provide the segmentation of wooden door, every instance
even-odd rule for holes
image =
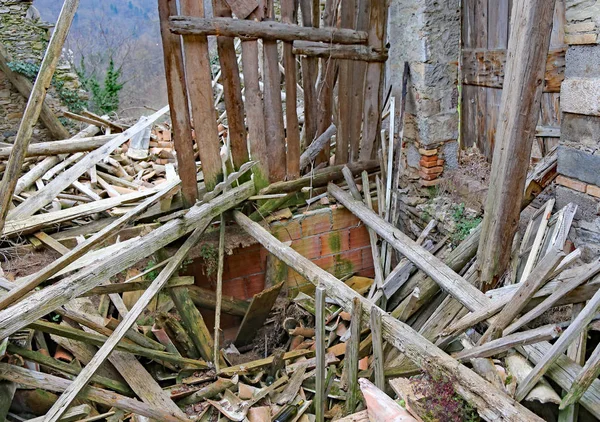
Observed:
[[[465,149],[475,145],[491,162],[495,141],[495,135],[499,112],[504,74],[504,66],[509,35],[512,0],[463,0],[462,21],[462,42],[463,46],[461,62],[462,95],[461,106],[461,147]],[[565,6],[564,0],[556,0],[554,23],[548,59],[539,121],[532,155],[533,159],[542,157],[558,141],[560,121],[560,85],[564,77],[564,59],[566,48],[564,40]]]

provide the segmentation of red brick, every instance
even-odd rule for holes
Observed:
[[[436,167],[426,168],[427,167],[421,168],[421,170],[420,171],[426,174],[434,174],[438,175],[442,173],[443,171],[443,167],[441,166],[434,166]]]
[[[265,268],[265,264],[261,259],[261,253],[259,248],[251,250],[239,249],[234,250],[233,254],[226,257],[225,262],[223,278],[226,280],[242,277],[258,273],[263,272]]]
[[[438,161],[437,157],[433,157],[434,159],[430,161],[426,161],[423,159],[420,160],[420,164],[421,168],[431,168],[439,166]]]
[[[255,295],[263,291],[265,286],[265,277],[264,273],[257,274],[246,277],[246,292],[247,298],[251,298]]]
[[[358,271],[356,275],[363,277],[374,278],[375,276],[374,266],[369,268],[364,268],[359,271]]]
[[[310,214],[305,217],[301,220],[302,234],[303,237],[313,236],[314,235],[319,234],[330,231],[332,226],[331,221],[331,212],[321,212],[323,213]]]
[[[270,229],[273,235],[283,242],[291,240],[295,240],[302,237],[302,233],[300,221],[297,219],[293,219],[284,222],[282,221],[277,221],[270,224]]]
[[[350,229],[344,229],[346,230],[334,231],[324,234],[320,236],[320,256],[324,256],[341,252],[346,251],[350,249]]]
[[[438,159],[437,161],[437,165],[439,166],[443,166],[445,162],[445,160],[443,159]]]
[[[370,246],[370,240],[368,231],[365,225],[360,227],[354,228],[350,230],[350,245],[349,249],[355,249],[360,248],[366,246]]]
[[[246,299],[248,298],[246,294],[245,286],[246,282],[244,277],[240,277],[234,279],[223,282],[223,294],[226,295],[232,296],[236,298],[242,299]]]
[[[569,188],[580,192],[586,192],[587,185],[583,182],[574,179],[568,178],[562,175],[559,175],[556,180],[557,185],[558,184]]]
[[[427,174],[420,171],[419,174],[419,175],[423,180],[428,181],[432,181],[438,178],[439,175],[433,174]]]
[[[438,158],[438,155],[436,154],[434,155],[428,156],[422,155],[421,158],[420,162],[423,163],[433,163],[437,162]]]
[[[354,227],[360,225],[361,223],[359,218],[345,208],[333,208],[332,211],[333,225],[332,230],[339,230],[345,228]]]
[[[296,251],[306,258],[311,259],[317,258],[321,256],[320,254],[321,248],[320,236],[310,236],[297,240],[293,241],[291,247]]]
[[[424,187],[428,187],[435,186],[441,183],[444,179],[442,178],[437,178],[433,180],[420,180],[420,185]]]
[[[328,256],[313,260],[313,263],[320,267],[321,268],[327,271],[329,271],[334,267],[335,261],[335,256],[337,255],[330,255]]]
[[[586,189],[586,193],[595,197],[600,198],[600,187],[593,185],[587,185]]]
[[[438,152],[437,148],[435,149],[429,149],[419,148],[419,153],[423,156],[433,156],[438,154]]]

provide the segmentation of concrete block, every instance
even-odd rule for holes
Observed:
[[[458,156],[458,141],[451,141],[445,143],[442,148],[442,156],[445,161],[446,168],[451,169],[456,169],[459,167]]]
[[[591,221],[598,217],[598,205],[600,204],[600,200],[584,193],[581,193],[562,186],[556,186],[556,209],[560,209],[570,203],[574,203],[578,205],[577,212],[575,218]]]
[[[581,146],[593,148],[597,148],[600,144],[600,117],[586,115],[567,113],[563,113],[561,123],[561,144],[569,144],[577,147]]]
[[[565,80],[561,86],[561,108],[563,112],[588,115],[600,116],[600,78],[571,78]]]
[[[600,186],[600,155],[593,155],[587,152],[568,147],[563,145],[559,145],[558,152],[558,165],[557,170],[558,174],[577,179],[592,185]]]
[[[421,158],[421,154],[419,153],[419,149],[412,143],[408,143],[406,150],[406,154],[407,164],[408,166],[416,169],[420,168],[420,167],[419,163]]]
[[[577,45],[568,47],[566,55],[566,64],[565,77],[567,78],[580,77],[600,77],[600,45]]]

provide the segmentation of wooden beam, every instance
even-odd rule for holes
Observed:
[[[367,62],[384,62],[388,60],[388,55],[386,51],[382,52],[376,50],[369,46],[361,45],[353,45],[333,44],[321,43],[306,41],[295,41],[293,44],[293,54],[311,57],[329,58],[334,59]]]
[[[220,152],[220,142],[217,127],[217,119],[214,104],[208,42],[206,36],[197,35],[183,38],[184,55],[186,68],[192,70],[187,73],[187,84],[193,122],[196,135],[196,142],[201,161],[206,189],[210,192],[223,178],[223,173]],[[180,5],[183,14],[203,18],[205,13],[202,1],[188,0],[181,0]]]
[[[325,316],[325,310],[326,288],[317,284],[315,296],[315,322],[316,326],[315,330],[316,362],[315,387],[315,396],[314,401],[316,420],[318,422],[323,422],[326,402],[325,391],[326,352],[325,347],[325,329],[326,325]]]
[[[249,344],[254,338],[258,330],[262,327],[268,316],[283,286],[282,282],[255,295],[239,327],[234,344],[239,347]]]
[[[180,37],[171,33],[168,27],[169,17],[178,13],[176,0],[158,0],[158,10],[163,51],[167,90],[173,131],[173,139],[176,151],[179,175],[182,182],[182,194],[183,204],[186,209],[193,206],[198,198],[195,158],[191,132],[192,128],[188,100],[188,95],[185,83],[186,79],[184,68],[183,56]]]
[[[511,26],[508,50],[509,54],[506,66],[506,79],[512,82],[504,86],[499,114],[502,118],[498,122],[494,155],[478,253],[478,263],[481,274],[481,280],[484,292],[493,288],[508,265],[513,238],[518,226],[515,222],[519,220],[520,209],[530,160],[531,148],[538,119],[543,85],[542,84],[552,25],[555,0],[514,0],[512,8]]]
[[[0,70],[6,77],[16,90],[26,99],[30,98],[33,87],[31,82],[23,75],[17,72],[12,71],[8,65],[13,60],[3,46],[0,46]],[[69,132],[64,127],[45,100],[44,101],[39,118],[48,130],[51,136],[55,139],[65,139],[69,137]]]
[[[101,147],[89,153],[70,168],[62,173],[35,194],[27,199],[8,214],[8,219],[21,219],[31,216],[36,212],[51,202],[56,196],[59,193],[69,186],[91,167],[110,155],[113,151],[137,133],[143,130],[168,111],[168,107],[165,107],[150,116],[143,118],[136,124]]]
[[[47,48],[34,84],[15,139],[12,152],[0,183],[0,232],[4,227],[5,221],[12,202],[13,195],[31,138],[34,127],[41,113],[45,98],[57,65],[62,53],[62,48],[79,4],[79,0],[65,0]]]
[[[152,406],[134,399],[117,394],[113,392],[90,386],[84,389],[79,396],[83,399],[87,399],[103,405],[120,409],[153,419],[159,418],[164,421],[179,422],[186,419],[176,417],[168,412],[163,411],[161,408]],[[69,380],[48,374],[41,373],[5,363],[0,363],[0,378],[10,380],[21,384],[54,392],[63,392],[73,383]]]
[[[329,27],[317,28],[275,22],[273,21],[259,22],[229,18],[218,17],[210,19],[203,19],[184,16],[172,16],[170,24],[170,28],[173,33],[181,35],[206,35],[247,38],[259,38],[276,41],[280,40],[290,42],[297,40],[338,43],[343,44],[358,44],[367,42],[367,34],[363,32]]]
[[[302,154],[300,158],[300,169],[303,169],[316,159],[319,154],[329,143],[332,137],[336,134],[337,130],[336,126],[332,123],[329,127],[314,140]]]
[[[196,306],[206,309],[215,310],[216,292],[196,286],[188,286],[188,294]],[[232,315],[241,316],[245,315],[249,306],[248,302],[236,298],[231,296],[226,296],[224,295],[221,297],[222,301],[222,312]]]
[[[370,326],[372,338],[373,352],[373,369],[375,385],[380,389],[385,390],[384,360],[384,354],[381,321],[381,314],[377,309],[373,309],[370,315]]]
[[[399,349],[417,364],[426,367],[431,362],[435,362],[436,368],[445,373],[453,380],[456,389],[466,400],[477,408],[484,418],[493,420],[522,421],[541,421],[541,419],[497,389],[491,384],[446,354],[421,336],[410,327],[380,310],[382,317],[383,336],[390,344]],[[362,297],[342,282],[275,238],[257,223],[253,222],[239,212],[234,212],[234,218],[241,227],[260,242],[265,248],[298,272],[309,281],[316,285],[320,283],[326,288],[329,296],[336,301],[349,313],[352,308],[352,300],[357,297],[361,301],[363,317],[367,321],[372,309],[376,307],[372,302]]]
[[[18,303],[0,312],[0,339],[5,337],[26,326],[55,309],[68,302],[71,298],[80,296],[89,290],[106,281],[116,274],[131,266],[189,232],[199,225],[201,221],[210,221],[223,212],[243,201],[254,193],[254,188],[250,181],[238,187],[230,190],[210,202],[198,204],[190,209],[182,218],[172,220],[139,239],[133,246],[122,249],[116,254],[103,261],[82,270],[50,286],[32,294]]]
[[[350,326],[351,333],[350,337],[346,343],[346,352],[344,362],[344,372],[346,376],[345,382],[347,386],[347,392],[345,406],[345,414],[349,414],[354,413],[360,399],[358,384],[358,375],[359,353],[362,313],[362,305],[359,298],[354,298],[352,302],[352,313],[351,311],[352,320]]]

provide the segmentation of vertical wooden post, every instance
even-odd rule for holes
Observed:
[[[325,403],[326,399],[325,394],[325,351],[325,297],[326,295],[324,286],[316,286],[315,304],[316,310],[315,314],[316,326],[315,334],[316,350],[316,383],[314,403],[316,419],[316,422],[324,422]]]
[[[359,350],[361,326],[362,306],[360,299],[354,298],[352,302],[352,313],[351,311],[352,320],[350,326],[351,334],[347,344],[345,360],[345,368],[347,387],[347,394],[345,406],[345,413],[348,414],[354,413],[359,400],[358,371]]]
[[[300,174],[300,140],[299,125],[297,111],[297,92],[296,88],[297,78],[297,72],[296,59],[292,50],[292,43],[288,42],[283,42],[283,54],[285,73],[286,107],[286,128],[287,150],[287,179],[292,180],[297,179]],[[282,0],[281,5],[282,23],[297,24],[297,0]]]
[[[185,79],[182,49],[180,37],[169,32],[169,16],[178,14],[176,0],[158,0],[158,7],[161,36],[163,45],[164,61],[170,112],[173,128],[173,133],[178,165],[178,171],[182,184],[182,194],[184,206],[189,208],[194,205],[198,197],[195,160],[191,132],[191,123]]]
[[[381,124],[381,117],[384,77],[384,63],[378,62],[368,63],[365,80],[363,122],[363,132],[361,140],[360,160],[367,160],[371,158],[377,140],[379,136]],[[388,0],[372,1],[370,16],[368,45],[378,50],[383,50],[386,36],[388,9]]]
[[[189,70],[186,76],[193,123],[196,135],[196,142],[201,161],[205,184],[209,192],[223,179],[219,137],[217,129],[216,114],[213,104],[214,100],[213,96],[211,72],[207,36],[192,35],[183,37],[183,42],[185,53],[185,65]],[[183,15],[203,18],[205,14],[202,1],[192,0],[180,0],[181,10]]]
[[[283,112],[282,108],[279,63],[278,59],[277,42],[272,40],[263,40],[264,66],[264,96],[265,118],[265,128],[266,142],[269,153],[269,175],[270,182],[281,181],[285,179],[286,173],[286,161],[285,138],[283,123]],[[273,0],[267,0],[267,20],[274,20],[274,7]]]
[[[370,316],[370,324],[373,348],[373,368],[375,385],[384,392],[385,390],[384,360],[383,351],[383,347],[381,313],[378,309],[373,309]]]
[[[315,85],[318,71],[318,63],[317,58],[311,57],[303,57],[301,61],[301,66],[304,96],[304,126],[305,146],[308,147],[316,137],[317,123],[317,94]],[[313,26],[312,0],[300,0],[300,7],[303,26],[308,27]],[[318,26],[318,20],[316,25]]]
[[[581,366],[585,365],[585,359],[588,333],[587,329],[583,329],[576,340],[570,344],[567,350],[567,356],[577,364]],[[577,422],[579,413],[579,404],[576,403],[559,410],[558,418],[558,422]],[[579,313],[584,308],[584,303],[573,304],[571,320],[573,321]],[[565,396],[569,392],[565,391]]]
[[[43,107],[45,98],[61,54],[63,46],[78,6],[80,0],[65,0],[54,31],[50,40],[39,70],[38,75],[34,84],[15,139],[14,146],[11,152],[0,186],[0,233],[4,226],[5,219],[11,204],[13,195],[33,132],[33,128],[37,122]]]
[[[508,264],[513,237],[518,225],[521,202],[530,160],[531,149],[539,113],[547,55],[549,46],[555,1],[531,0],[514,0],[513,4],[507,61],[505,67],[505,83],[503,88],[493,161],[478,253],[478,261],[483,291],[493,288]]]
[[[231,149],[235,170],[237,171],[241,165],[248,161],[247,138],[247,134],[244,119],[244,107],[241,92],[241,84],[234,43],[234,39],[230,37],[217,36],[217,46],[221,70],[221,77],[223,81],[227,81],[223,85],[225,105],[227,116],[227,120],[229,127],[229,136],[231,145]],[[215,17],[232,17],[231,11],[224,0],[213,0],[213,12]],[[239,181],[246,181],[245,177]]]

